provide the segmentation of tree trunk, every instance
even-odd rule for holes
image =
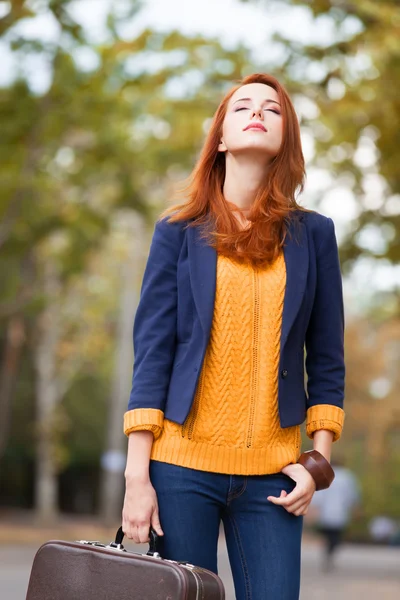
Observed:
[[[45,289],[47,305],[39,319],[38,334],[38,341],[35,352],[37,412],[36,416],[37,430],[37,441],[35,493],[35,506],[37,519],[42,523],[50,523],[56,520],[58,513],[58,487],[56,461],[55,460],[53,423],[54,413],[59,397],[57,386],[56,369],[56,352],[60,334],[60,322],[59,307],[60,285],[58,276],[54,268],[49,264],[46,270],[45,279]]]
[[[22,349],[25,338],[24,322],[21,315],[15,315],[9,319],[7,326],[6,338],[3,363],[2,362],[0,377],[0,460],[7,445],[9,432],[12,398]]]
[[[132,369],[132,324],[138,301],[138,281],[143,250],[141,242],[143,225],[139,216],[135,216],[129,224],[130,246],[127,259],[122,268],[122,286],[114,373],[111,396],[109,406],[109,417],[107,427],[106,449],[102,459],[102,474],[100,512],[103,523],[111,525],[121,518],[124,484],[123,474],[126,462],[126,438],[123,432],[123,415],[126,410],[130,389]]]

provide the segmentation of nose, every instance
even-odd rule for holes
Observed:
[[[251,118],[253,119],[254,116],[258,117],[261,121],[262,120],[264,119],[264,113],[262,107],[257,107],[259,108],[254,108],[251,113]]]

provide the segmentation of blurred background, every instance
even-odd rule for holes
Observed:
[[[154,222],[161,210],[174,199],[194,165],[212,117],[224,93],[244,75],[260,71],[274,74],[288,89],[300,119],[308,182],[299,203],[334,218],[340,248],[345,290],[347,383],[345,428],[341,440],[334,445],[333,457],[354,493],[334,523],[315,503],[305,521],[302,598],[400,598],[400,167],[400,43],[400,3],[396,0],[279,0],[204,0],[200,3],[177,0],[0,0],[0,579],[0,587],[10,600],[24,598],[33,556],[40,544],[50,538],[109,540],[119,524],[123,497],[126,442],[122,432],[122,416],[127,407],[132,365],[131,329]],[[329,563],[321,533],[328,527],[339,530],[343,540]],[[229,600],[235,599],[221,532],[220,567]],[[331,511],[344,502],[339,492]],[[304,436],[304,450],[312,447]]]

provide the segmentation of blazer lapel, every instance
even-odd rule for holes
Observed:
[[[188,239],[188,251],[190,275],[193,297],[203,330],[208,338],[211,329],[213,316],[216,284],[216,274],[217,254],[215,249],[207,244],[200,236],[200,232],[198,227],[188,227],[187,231]]]
[[[284,300],[282,323],[281,346],[282,350],[286,342],[291,328],[295,320],[301,305],[306,287],[309,261],[307,230],[305,225],[300,216],[298,221],[292,222],[289,227],[289,232],[284,245],[284,255],[286,267],[286,286]]]
[[[299,311],[306,287],[309,261],[307,233],[306,227],[300,216],[298,221],[290,223],[289,234],[286,239],[284,247],[284,255],[286,267],[286,284],[282,322],[281,345],[282,350],[291,328]],[[202,327],[207,337],[211,330],[215,300],[217,253],[214,248],[208,245],[201,237],[198,227],[188,227],[187,231],[188,239],[188,249],[190,274],[193,297]]]

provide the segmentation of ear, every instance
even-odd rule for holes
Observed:
[[[220,144],[219,142],[218,150],[219,152],[223,152],[227,151],[227,148],[223,140],[221,138]]]

